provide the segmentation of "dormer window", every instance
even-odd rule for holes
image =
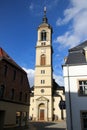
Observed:
[[[44,30],[42,30],[41,35],[41,41],[46,41],[46,31]]]

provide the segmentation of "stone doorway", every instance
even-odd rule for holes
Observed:
[[[39,120],[45,120],[45,106],[42,102],[39,106]]]

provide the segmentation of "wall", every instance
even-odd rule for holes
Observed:
[[[66,100],[67,114],[67,118],[68,130],[81,130],[81,123],[80,114],[81,110],[87,110],[87,103],[86,105],[87,97],[85,96],[79,96],[78,93],[78,80],[86,79],[87,81],[87,65],[77,65],[79,66],[75,65],[77,66],[73,65],[75,66],[63,66],[64,80],[65,86]]]

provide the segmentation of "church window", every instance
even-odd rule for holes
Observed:
[[[45,84],[45,80],[41,80],[41,84]]]
[[[46,63],[46,58],[44,54],[43,55],[42,53],[41,58],[40,64],[42,65],[45,65]]]
[[[44,89],[41,89],[41,93],[44,93]]]
[[[41,45],[44,46],[47,44],[44,42],[42,42]]]
[[[42,30],[41,35],[41,41],[46,41],[46,31],[44,30]]]
[[[45,70],[41,70],[41,74],[45,74]]]
[[[80,80],[79,83],[79,95],[82,96],[87,95],[87,80]]]

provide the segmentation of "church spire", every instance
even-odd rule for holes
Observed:
[[[47,17],[46,16],[46,7],[44,7],[44,15],[42,21],[43,19],[43,23],[47,23],[48,21]]]

